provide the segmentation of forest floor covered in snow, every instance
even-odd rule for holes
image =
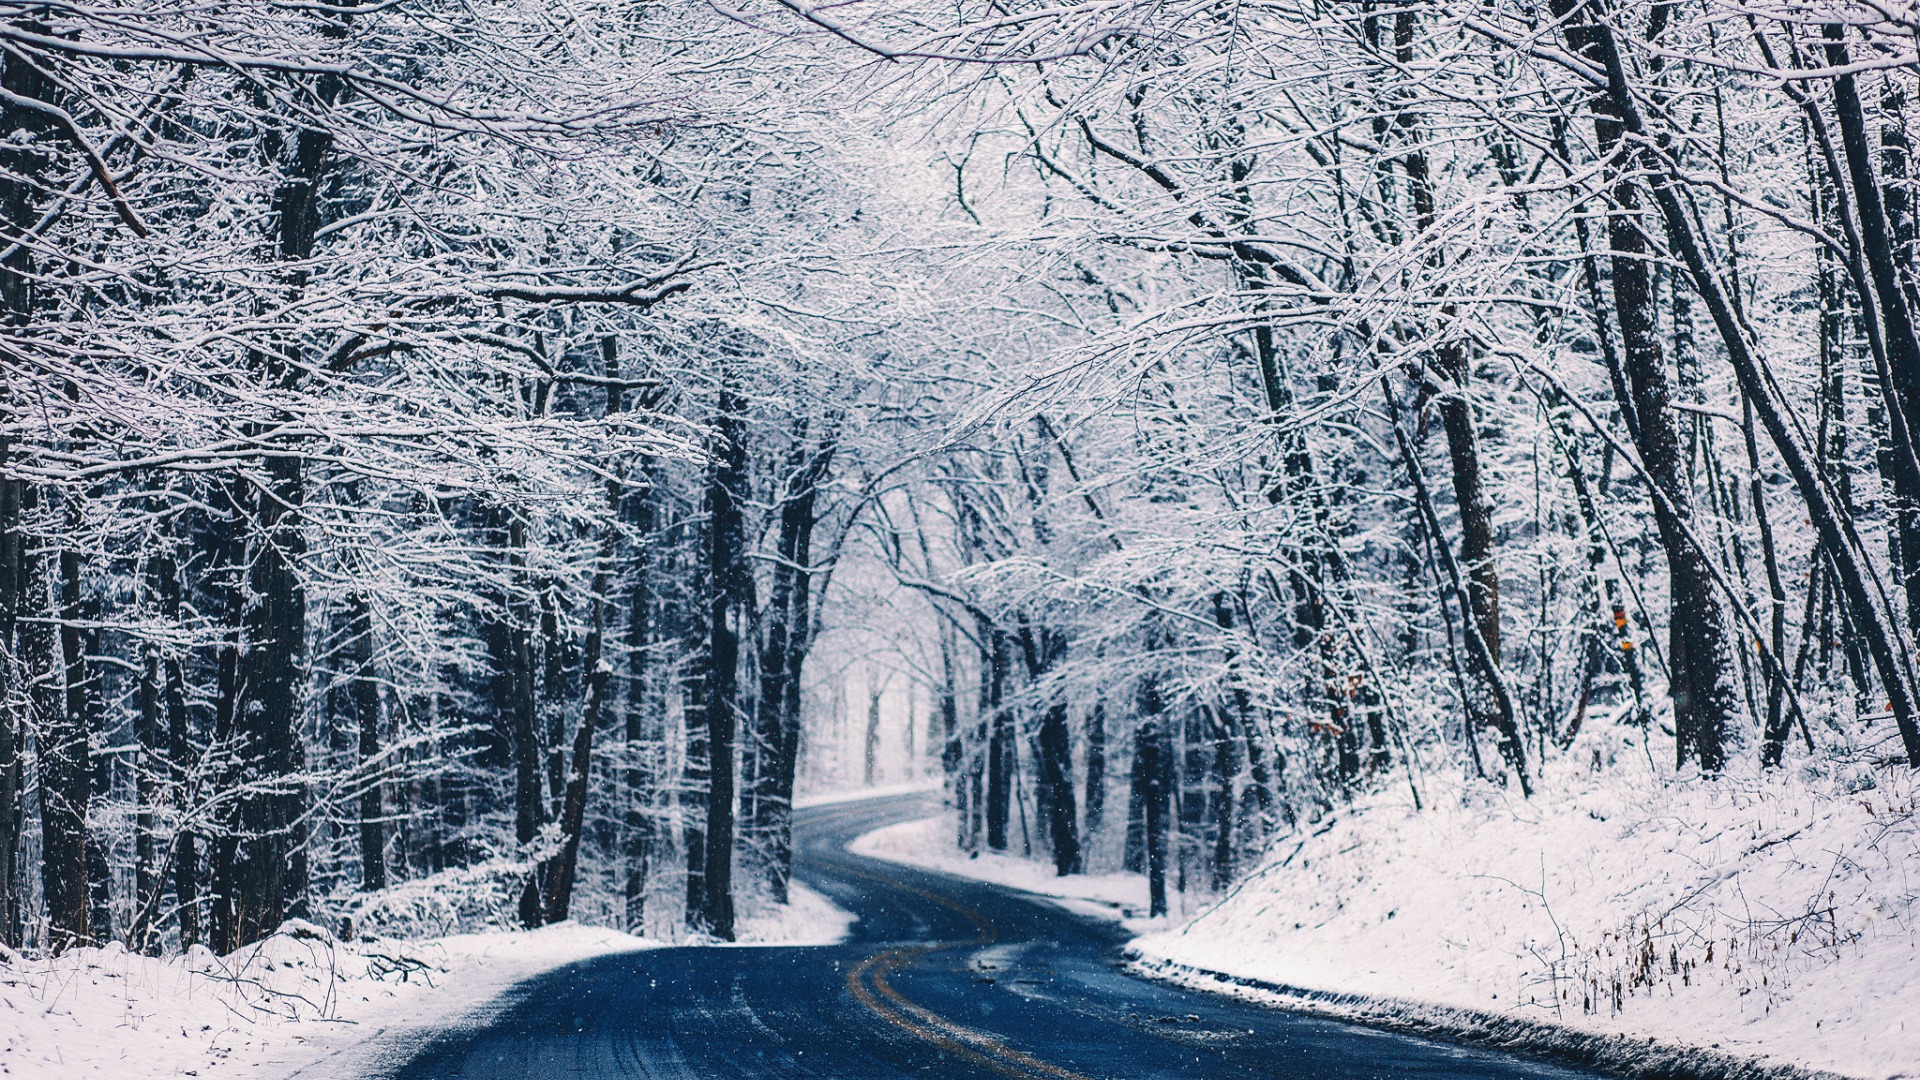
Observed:
[[[1880,1078],[1920,1076],[1920,818],[1920,779],[1904,765],[1804,763],[1766,775],[1743,766],[1712,782],[1653,770],[1631,730],[1615,728],[1590,735],[1547,766],[1532,800],[1491,784],[1419,780],[1425,808],[1417,811],[1403,779],[1273,843],[1265,859],[1223,897],[1188,920],[1142,934],[1131,947],[1138,966],[1151,973],[1326,1013],[1522,1046],[1553,1048],[1563,1031],[1565,1051],[1619,1066],[1680,1065],[1707,1073],[1749,1062]],[[1040,892],[1100,901],[1116,912],[1144,905],[1145,887],[1137,876],[1058,880],[1041,864],[994,855],[971,860],[954,853],[949,824],[936,819],[869,834],[855,850]]]
[[[450,935],[420,940],[365,938],[342,942],[315,925],[290,921],[279,934],[223,958],[199,947],[183,957],[151,958],[114,946],[74,950],[50,960],[0,952],[0,1076],[49,1080],[84,1077],[262,1078],[356,1076],[396,1062],[418,1048],[421,1035],[484,1018],[503,992],[517,983],[574,962],[614,953],[661,947],[660,942],[569,922],[534,930]],[[853,918],[821,895],[796,884],[791,908],[742,919],[743,944],[828,944],[842,939]]]

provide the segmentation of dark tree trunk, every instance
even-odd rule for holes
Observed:
[[[142,649],[139,701],[135,735],[139,750],[134,776],[136,790],[135,835],[135,885],[132,916],[127,933],[128,948],[140,952],[151,952],[158,943],[153,939],[151,917],[159,902],[162,886],[155,826],[155,809],[169,788],[161,763],[166,759],[160,720],[164,678],[158,646],[148,642]]]
[[[1612,97],[1601,97],[1594,105],[1595,135],[1605,160],[1611,205],[1608,221],[1612,298],[1620,332],[1622,361],[1638,453],[1659,495],[1654,500],[1655,520],[1669,567],[1671,696],[1674,702],[1677,761],[1696,760],[1704,771],[1715,772],[1724,766],[1726,733],[1738,707],[1731,669],[1733,660],[1722,608],[1705,553],[1692,542],[1693,500],[1671,405],[1671,385],[1657,327],[1656,302],[1646,239],[1641,232],[1640,194],[1630,159],[1637,144],[1623,139],[1625,117]],[[1553,0],[1553,9],[1572,48],[1603,69],[1619,60],[1610,31],[1596,24],[1597,0]]]
[[[229,749],[236,742],[241,688],[240,664],[246,606],[244,522],[248,513],[245,485],[236,479],[223,487],[224,506],[207,523],[205,534],[206,556],[212,569],[209,578],[222,621],[223,635],[215,654],[215,707],[211,749],[220,765],[215,784],[223,784],[237,773]],[[208,887],[206,899],[209,945],[215,952],[228,952],[237,947],[228,896],[232,890],[234,857],[238,848],[230,809],[216,816],[208,850]]]
[[[988,686],[986,785],[984,814],[987,846],[992,851],[1005,851],[1008,846],[1012,804],[1014,753],[1014,722],[1011,708],[1005,704],[1006,685],[1010,663],[1010,643],[1008,635],[996,629],[987,630],[988,650],[983,674]]]
[[[1172,811],[1173,756],[1158,684],[1149,676],[1140,686],[1138,706],[1140,717],[1134,740],[1136,798],[1141,808],[1142,852],[1149,883],[1149,917],[1158,917],[1168,913],[1167,880]]]
[[[87,811],[91,786],[86,709],[73,710],[61,689],[62,647],[69,676],[77,657],[85,695],[85,659],[71,632],[56,632],[55,619],[68,608],[67,584],[76,556],[64,551],[57,560],[32,552],[25,538],[25,519],[40,503],[39,493],[19,478],[0,475],[1,540],[6,544],[6,582],[0,617],[8,636],[0,638],[0,663],[8,664],[0,688],[7,695],[0,727],[0,843],[0,940],[19,943],[25,920],[17,850],[24,811],[24,740],[30,714],[38,729],[44,891],[51,949],[59,951],[90,939]],[[0,58],[0,86],[10,97],[0,105],[0,125],[13,134],[0,149],[0,223],[12,237],[29,234],[52,183],[45,176],[55,163],[49,144],[57,135],[48,115],[31,103],[56,103],[59,91],[38,63],[12,53]],[[36,244],[16,243],[0,263],[0,321],[15,328],[31,324],[36,308]],[[0,405],[0,422],[12,422],[18,407],[10,391]],[[49,31],[36,19],[17,19],[14,24],[36,34]],[[60,577],[60,606],[55,607],[53,578]],[[11,454],[0,454],[0,466],[11,465]],[[23,702],[28,713],[13,712]]]
[[[1147,763],[1140,753],[1140,745],[1136,729],[1129,766],[1127,814],[1123,838],[1122,867],[1125,872],[1145,874],[1146,870],[1145,805],[1146,775],[1143,770]]]
[[[610,523],[601,547],[589,601],[592,611],[583,657],[586,689],[582,720],[573,741],[571,766],[561,808],[562,847],[543,868],[545,894],[544,921],[550,924],[568,919],[577,868],[591,768],[592,745],[605,709],[605,701],[611,681],[612,668],[604,662],[604,637],[606,622],[606,593],[610,586],[614,547],[614,530]],[[618,482],[609,482],[610,510],[617,506],[619,498]]]
[[[1065,704],[1055,704],[1046,709],[1042,716],[1036,742],[1039,775],[1037,789],[1045,794],[1040,799],[1057,875],[1079,874],[1082,862],[1076,816],[1071,754],[1071,741]]]
[[[1890,702],[1908,759],[1920,768],[1920,708],[1908,646],[1897,630],[1893,606],[1870,576],[1868,560],[1851,518],[1838,508],[1774,397],[1760,357],[1755,353],[1733,305],[1699,243],[1685,205],[1662,164],[1652,160],[1646,177],[1672,247],[1688,270],[1696,293],[1706,304],[1742,389],[1796,484],[1842,588],[1857,632],[1865,639]],[[1589,0],[1554,0],[1554,11],[1571,46],[1608,74],[1602,121],[1610,120],[1634,140],[1627,146],[1645,148],[1650,135],[1635,103],[1613,35]]]
[[[303,763],[298,731],[301,710],[307,601],[298,566],[306,554],[302,515],[305,490],[304,462],[288,445],[260,462],[263,479],[254,498],[237,504],[251,506],[245,597],[240,623],[239,689],[246,695],[232,715],[234,767],[228,782],[243,789],[224,823],[222,862],[224,886],[218,899],[225,951],[272,934],[287,916],[305,911],[304,791],[296,779]],[[263,144],[266,159],[281,172],[274,194],[271,240],[276,258],[290,265],[282,281],[288,302],[302,295],[308,272],[298,265],[313,256],[324,216],[322,187],[334,163],[332,133],[303,125],[291,133],[269,130]],[[305,377],[307,366],[296,342],[282,340],[254,354],[253,365],[264,385],[279,393],[293,390]],[[310,87],[323,109],[338,101],[346,90],[342,80],[328,74]],[[250,436],[269,440],[271,424],[249,424]],[[331,35],[345,35],[345,23],[331,20],[322,30]]]
[[[1465,574],[1472,618],[1486,649],[1469,651],[1468,670],[1474,689],[1467,701],[1471,723],[1482,728],[1498,728],[1501,722],[1490,687],[1500,665],[1502,641],[1492,508],[1483,485],[1476,422],[1468,392],[1471,372],[1466,348],[1454,335],[1450,324],[1459,314],[1451,301],[1440,304],[1439,342],[1432,348],[1433,389],[1447,440],[1453,488],[1461,529],[1459,559]],[[1421,118],[1410,109],[1403,109],[1396,118],[1403,137],[1415,147],[1401,156],[1419,235],[1432,230],[1438,217],[1428,157],[1422,148]],[[1417,14],[1403,6],[1395,17],[1395,55],[1400,66],[1413,64]],[[1441,258],[1436,252],[1429,264],[1439,270]]]
[[[870,680],[868,706],[866,712],[863,742],[863,784],[870,787],[875,783],[881,722],[881,704],[885,686],[874,686]],[[869,680],[873,678],[873,672],[869,670]]]
[[[589,624],[582,660],[584,691],[582,719],[573,741],[571,766],[560,809],[562,847],[542,869],[541,877],[545,896],[543,918],[548,925],[568,919],[575,884],[589,788],[593,744],[603,718],[614,670],[605,657],[605,639],[618,538],[618,518],[623,505],[624,485],[620,479],[608,479],[605,488],[605,509],[607,516],[587,600],[590,609]],[[601,339],[603,375],[609,380],[605,391],[603,419],[609,420],[626,410],[617,341],[610,336]]]
[[[1208,708],[1207,717],[1212,740],[1213,757],[1208,792],[1207,819],[1212,830],[1213,850],[1211,854],[1212,888],[1215,893],[1223,892],[1231,883],[1235,872],[1236,785],[1241,771],[1235,739],[1229,725],[1215,710]]]
[[[387,886],[385,786],[381,776],[387,769],[381,762],[380,701],[373,646],[374,631],[369,598],[357,587],[347,597],[345,662],[350,672],[347,696],[357,734],[362,789],[358,800],[360,853],[362,866],[361,889],[374,892]]]
[[[39,768],[43,863],[43,891],[50,947],[56,952],[91,940],[92,930],[89,904],[87,822],[91,791],[89,740],[85,710],[71,708],[59,671],[72,672],[71,656],[79,651],[78,635],[55,629],[51,603],[39,608],[35,622],[22,630],[28,670],[37,676],[30,695],[39,725]],[[30,589],[34,599],[51,598],[49,575],[55,562],[66,563],[66,552],[57,560],[43,556],[36,559],[38,574]],[[62,608],[66,607],[65,566],[54,572],[62,581]]]
[[[1083,807],[1085,820],[1084,835],[1089,843],[1094,842],[1104,822],[1106,800],[1107,728],[1104,700],[1095,702],[1087,721],[1086,775],[1084,781]]]
[[[1188,702],[1177,726],[1166,725],[1173,739],[1174,785],[1177,831],[1175,850],[1177,857],[1177,890],[1183,894],[1191,890],[1206,869],[1212,854],[1212,848],[1205,843],[1208,805],[1212,780],[1208,767],[1208,734],[1205,714],[1200,707]]]
[[[540,689],[538,715],[544,722],[543,744],[548,796],[552,802],[551,813],[557,817],[561,812],[567,782],[565,722],[570,694],[571,649],[569,640],[561,632],[560,613],[565,603],[556,582],[543,578],[535,588],[539,617]]]
[[[19,850],[25,812],[24,749],[35,679],[49,673],[34,667],[33,645],[41,632],[20,623],[21,616],[42,617],[50,613],[45,600],[34,598],[35,587],[42,586],[26,536],[26,518],[37,502],[37,492],[10,472],[19,448],[0,433],[0,942],[18,948],[24,937],[25,901]],[[8,237],[24,237],[32,228],[52,182],[45,177],[54,162],[43,142],[53,135],[49,117],[29,103],[56,101],[56,89],[42,67],[16,53],[0,54],[0,87],[11,97],[0,103],[0,129],[12,134],[0,146],[0,228]],[[31,323],[35,308],[35,244],[15,243],[0,261],[0,323],[13,328]],[[0,428],[11,427],[23,405],[6,386],[0,386]],[[33,33],[47,33],[48,27],[37,19],[20,18],[14,25]]]
[[[1896,447],[1894,452],[1911,459],[1920,449],[1920,381],[1920,335],[1901,275],[1897,251],[1896,222],[1883,195],[1897,192],[1883,188],[1880,178],[1876,176],[1865,116],[1855,77],[1847,69],[1850,59],[1843,26],[1828,23],[1823,29],[1827,64],[1841,73],[1832,78],[1832,105],[1840,132],[1861,251],[1872,288],[1870,296],[1862,296],[1865,318],[1872,318],[1877,310],[1892,386],[1903,417],[1908,446]],[[1895,468],[1894,472],[1900,572],[1907,603],[1909,627],[1920,634],[1920,486],[1907,468]],[[1904,203],[1904,191],[1895,196]]]
[[[21,875],[20,845],[24,826],[25,792],[24,748],[29,715],[25,707],[28,691],[20,643],[16,638],[18,619],[32,584],[26,535],[27,485],[6,473],[12,463],[12,442],[0,433],[0,944],[17,950],[23,944],[25,891]],[[0,400],[0,426],[10,421],[10,405]],[[0,279],[7,274],[4,263],[0,263]]]
[[[660,736],[651,708],[649,651],[653,638],[653,552],[655,537],[653,476],[649,473],[637,489],[627,496],[627,513],[636,537],[628,556],[626,695],[623,720],[627,759],[623,777],[626,874],[624,884],[626,929],[644,935],[646,903],[656,840],[655,802],[657,781],[654,753]]]
[[[759,751],[755,772],[745,784],[744,830],[761,863],[763,877],[776,902],[786,902],[789,849],[780,841],[781,823],[791,818],[781,810],[780,779],[785,769],[786,683],[791,651],[795,649],[794,620],[795,576],[799,565],[792,555],[799,538],[795,533],[801,522],[789,513],[799,496],[789,489],[782,500],[779,533],[775,541],[779,557],[771,571],[771,589],[761,621],[758,661],[759,684],[755,707],[753,742]],[[787,463],[790,475],[801,462],[805,424],[797,425]],[[811,528],[811,510],[805,528]]]
[[[1481,690],[1492,696],[1489,709],[1502,754],[1514,772],[1524,795],[1531,796],[1531,781],[1511,695],[1474,618],[1463,577],[1451,550],[1441,539],[1439,519],[1417,455],[1401,424],[1400,410],[1390,382],[1383,378],[1380,383],[1403,463],[1414,490],[1416,508],[1437,559],[1443,583],[1458,599],[1469,656],[1478,654],[1481,670],[1490,677]],[[1481,766],[1474,738],[1475,724],[1466,724],[1469,751],[1474,757],[1476,772]]]
[[[99,600],[87,581],[87,567],[75,549],[60,550],[60,634],[65,665],[65,709],[76,732],[105,736],[104,697],[93,660],[100,655]],[[112,875],[100,836],[92,830],[83,810],[80,824],[84,839],[91,941],[102,943],[114,939],[112,920]],[[86,767],[92,800],[105,800],[112,795],[112,757],[105,755],[95,758],[88,754]],[[66,533],[75,537],[83,526],[77,501],[67,503]]]
[[[235,775],[228,779],[245,791],[235,802],[228,829],[233,845],[227,890],[219,899],[227,910],[228,952],[272,934],[301,901],[305,882],[298,880],[296,854],[304,794],[295,780],[304,756],[298,736],[306,610],[304,589],[296,567],[306,548],[296,508],[303,504],[302,470],[298,459],[277,455],[264,463],[269,482],[255,501],[256,535],[248,578],[243,687],[247,693],[236,716]]]
[[[503,519],[504,537],[506,583],[499,601],[498,621],[489,628],[488,640],[494,666],[493,693],[495,707],[505,719],[510,733],[514,760],[516,841],[524,848],[534,843],[546,818],[540,782],[541,748],[537,725],[531,623],[528,607],[527,542],[525,521],[510,507],[495,511]],[[530,877],[522,891],[518,913],[523,926],[538,927],[542,916],[537,882]]]
[[[708,732],[709,780],[706,805],[704,914],[709,932],[723,940],[733,940],[735,934],[732,871],[734,841],[735,737],[738,711],[739,621],[747,610],[752,581],[744,559],[744,501],[747,490],[744,402],[730,385],[722,388],[717,404],[716,435],[705,506],[709,520],[707,621],[709,660],[702,697]]]
[[[788,900],[792,849],[792,805],[799,757],[802,715],[801,683],[805,660],[812,641],[812,570],[803,568],[794,574],[788,606],[788,639],[782,651],[782,675],[778,689],[778,737],[774,743],[771,788],[765,806],[769,847],[769,883],[774,901],[784,903]],[[787,556],[797,567],[810,567],[815,496],[811,490],[795,509],[794,543]],[[815,457],[821,471],[815,482],[825,473],[826,458]]]
[[[707,930],[707,847],[705,803],[708,797],[710,769],[710,748],[706,689],[711,680],[708,671],[712,664],[710,636],[705,629],[707,614],[704,598],[711,589],[705,566],[707,556],[702,552],[687,613],[687,655],[682,682],[684,734],[684,767],[681,796],[682,846],[686,862],[684,912],[685,925],[692,931]]]
[[[165,769],[167,802],[182,814],[189,810],[190,782],[198,767],[198,757],[193,742],[191,716],[186,694],[185,659],[170,649],[161,652],[162,692],[167,721]],[[201,942],[198,837],[183,823],[174,834],[170,860],[181,948],[185,949]],[[182,620],[182,590],[178,565],[170,551],[156,561],[151,573],[164,625],[179,626]]]
[[[1034,741],[1037,782],[1035,788],[1036,819],[1044,829],[1058,875],[1080,873],[1082,861],[1072,770],[1072,751],[1066,704],[1057,702],[1043,710]],[[1039,682],[1065,658],[1068,643],[1061,635],[1043,626],[1037,627],[1023,615],[1019,624],[1019,642],[1031,682]]]

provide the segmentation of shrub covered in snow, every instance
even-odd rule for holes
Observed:
[[[413,939],[496,930],[509,930],[518,927],[517,903],[532,867],[525,859],[497,857],[472,866],[452,868],[362,896],[350,909],[351,931],[357,935]]]

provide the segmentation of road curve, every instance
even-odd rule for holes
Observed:
[[[1242,1003],[1135,978],[1118,969],[1122,931],[1008,890],[850,855],[844,845],[865,831],[929,811],[925,798],[908,797],[817,808],[797,815],[795,874],[860,917],[848,943],[822,948],[675,948],[599,958],[562,969],[516,987],[491,1024],[431,1040],[392,1080],[530,1080],[553,1077],[718,1080],[801,1077],[843,1080],[911,1076],[995,1080],[1146,1080],[1150,1078],[1365,1080],[1392,1078],[1531,1078],[1569,1080],[1586,1074],[1499,1053],[1463,1048]]]

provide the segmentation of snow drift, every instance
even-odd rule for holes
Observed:
[[[1671,777],[1651,769],[1631,730],[1617,728],[1588,735],[1569,755],[1548,759],[1536,799],[1477,782],[1449,790],[1427,777],[1427,809],[1415,812],[1404,786],[1390,786],[1275,844],[1264,862],[1225,897],[1183,927],[1138,939],[1133,952],[1149,968],[1220,973],[1260,985],[1506,1017],[1865,1077],[1920,1076],[1920,1024],[1910,1008],[1920,991],[1920,831],[1914,814],[1920,782],[1905,765],[1818,762],[1769,774],[1740,771],[1713,781]]]

